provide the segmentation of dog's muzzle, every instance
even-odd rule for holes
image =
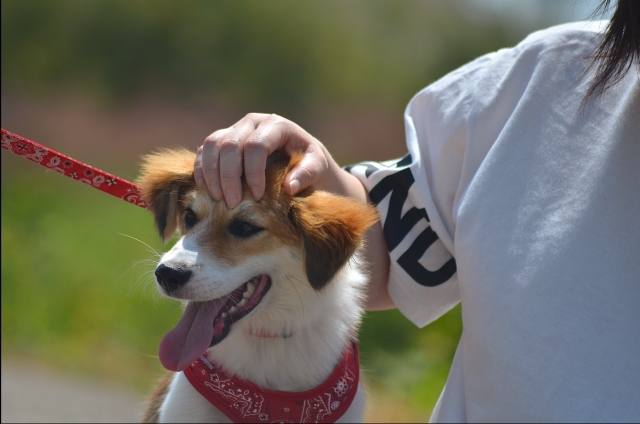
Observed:
[[[170,293],[178,289],[187,283],[190,278],[192,273],[190,270],[186,270],[179,268],[176,269],[160,264],[157,268],[155,272],[156,279],[159,285],[164,288],[167,293]]]

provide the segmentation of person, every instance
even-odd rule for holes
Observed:
[[[276,115],[249,114],[231,127],[212,133],[199,150],[193,169],[198,186],[208,188],[213,198],[233,208],[240,202],[242,173],[255,200],[264,194],[266,157],[274,151],[304,152],[303,160],[286,175],[284,187],[291,196],[310,186],[376,204],[382,221],[369,232],[365,253],[371,277],[366,304],[368,311],[397,308],[418,326],[428,325],[461,301],[463,331],[446,384],[431,418],[434,422],[593,421],[640,421],[640,11],[640,3],[621,0],[610,22],[580,22],[557,26],[531,34],[517,46],[482,56],[425,88],[410,101],[404,116],[409,154],[401,159],[381,163],[367,162],[341,169],[321,142],[294,123]]]

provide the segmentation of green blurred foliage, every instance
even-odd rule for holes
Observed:
[[[324,1],[320,2],[196,0],[185,2],[162,0],[113,1],[43,0],[2,1],[2,83],[18,87],[43,88],[56,84],[92,91],[107,101],[122,100],[149,91],[177,97],[204,100],[213,97],[237,104],[251,103],[255,110],[276,110],[289,116],[307,113],[313,105],[338,103],[350,105],[374,102],[383,107],[401,108],[417,90],[456,67],[482,54],[516,41],[519,37],[506,22],[495,20],[485,23],[482,28],[458,14],[460,2],[388,1]]]
[[[148,387],[150,373],[157,372],[157,348],[160,335],[174,324],[180,315],[179,305],[159,299],[154,289],[152,272],[156,265],[156,257],[148,247],[121,234],[146,240],[155,250],[160,247],[147,213],[101,193],[75,184],[52,171],[30,172],[18,165],[31,165],[22,159],[8,158],[3,153],[1,218],[2,256],[1,280],[2,300],[2,353],[31,357],[66,369],[73,373],[88,374],[122,380],[141,388]]]
[[[367,313],[360,331],[360,345],[363,367],[366,371],[366,378],[377,392],[411,408],[413,417],[422,421],[427,421],[445,383],[462,328],[460,305],[424,329],[419,329],[406,319],[398,310]]]

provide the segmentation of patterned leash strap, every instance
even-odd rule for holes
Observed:
[[[7,150],[54,171],[104,192],[146,209],[148,204],[141,198],[141,190],[140,186],[76,160],[18,135],[2,129],[1,148]]]

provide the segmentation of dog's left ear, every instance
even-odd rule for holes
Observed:
[[[141,165],[141,174],[137,181],[142,188],[142,197],[148,203],[150,211],[154,214],[156,226],[163,241],[170,239],[177,229],[178,204],[185,194],[196,187],[193,170],[195,154],[185,149],[177,150],[164,150],[144,156]]]
[[[366,231],[379,219],[374,207],[349,198],[331,194],[323,191],[316,191],[306,196],[293,198],[289,213],[289,217],[295,227],[302,233],[304,257],[304,266],[309,282],[314,289],[321,290],[345,264],[359,246]]]

